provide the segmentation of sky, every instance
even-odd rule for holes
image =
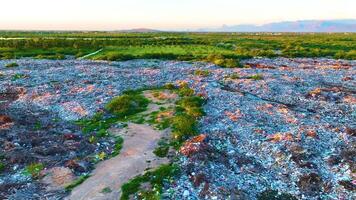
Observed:
[[[224,25],[253,24],[262,24],[272,22],[285,21],[331,19],[356,19],[356,0],[0,0],[1,11],[0,12],[0,29],[5,30],[117,30],[139,28],[147,28],[165,30],[190,30],[198,28],[217,27]]]

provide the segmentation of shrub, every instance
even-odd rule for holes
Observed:
[[[204,112],[202,108],[201,108],[204,103],[204,99],[200,97],[196,96],[192,96],[194,97],[185,97],[176,103],[183,108],[183,109],[187,114],[196,118],[201,116],[204,115]],[[179,112],[179,107],[178,110]]]
[[[167,145],[163,145],[158,147],[152,152],[157,156],[160,157],[166,157],[169,151],[169,146]]]
[[[110,52],[102,58],[103,60],[116,61],[123,61],[135,59],[136,58],[132,55],[126,54],[122,54],[111,52]]]
[[[16,73],[18,74],[14,74],[12,77],[12,80],[15,81],[19,79],[22,79],[28,77],[24,74],[22,74]]]
[[[167,83],[164,87],[165,89],[172,90],[176,89],[176,86],[175,85],[171,83]]]
[[[178,58],[178,56],[172,53],[146,53],[141,55],[140,54],[139,58],[146,59],[158,59],[173,60]]]
[[[210,72],[207,70],[196,70],[194,73],[194,75],[199,76],[206,77],[210,75]]]
[[[9,63],[5,65],[5,67],[10,68],[14,67],[18,67],[19,65],[17,63],[13,62],[14,63]]]
[[[25,170],[25,174],[30,175],[34,178],[38,178],[40,176],[40,172],[44,169],[44,165],[41,163],[33,163],[29,165],[28,165]]]
[[[83,175],[81,176],[73,182],[65,187],[66,192],[67,191],[70,191],[74,189],[74,188],[82,183],[91,176],[89,175]]]
[[[5,170],[5,164],[4,164],[0,162],[0,173]]]
[[[222,55],[211,54],[205,59],[209,62],[211,62],[215,64],[216,65],[223,67],[231,68],[240,67],[240,68],[244,66],[236,59],[234,58],[226,58]]]
[[[249,76],[248,79],[259,80],[263,80],[263,76],[260,74],[254,74],[256,75]]]
[[[179,102],[178,100],[178,105],[179,105],[186,109],[193,107],[200,107],[204,102],[204,100],[200,97],[195,96],[191,97],[183,97]]]
[[[244,66],[238,61],[240,60],[232,59],[225,59],[223,65],[225,67],[230,68],[234,68],[239,67],[237,68],[241,68]]]
[[[231,74],[226,77],[226,78],[235,79],[240,79],[240,75],[237,73],[235,72]]]
[[[110,187],[106,187],[102,189],[101,193],[108,194],[106,193],[111,193],[112,191]]]
[[[109,102],[105,107],[108,111],[120,117],[125,117],[144,111],[147,107],[149,103],[149,100],[144,97],[143,95],[139,94],[124,94],[124,95],[117,97],[116,97]]]
[[[279,193],[278,191],[274,190],[265,190],[265,191],[258,195],[257,199],[260,200],[297,200],[297,198],[291,195],[292,194],[284,193]]]
[[[195,135],[197,130],[196,129],[196,120],[191,116],[187,114],[183,113],[182,113],[175,116],[172,121],[172,125],[175,139],[181,140],[193,135]]]
[[[109,134],[107,130],[105,129],[101,129],[97,132],[96,136],[97,134],[97,137],[105,137],[109,136]]]
[[[113,157],[114,156],[120,155],[119,154],[123,146],[123,142],[124,142],[123,138],[119,136],[118,135],[115,139],[115,144],[114,149],[112,153]]]
[[[117,121],[116,118],[104,118],[104,117],[103,113],[96,113],[92,118],[86,119],[82,119],[76,122],[76,124],[82,127],[82,131],[85,133],[88,133],[94,131],[106,130],[111,127],[111,125]]]
[[[190,96],[194,95],[194,90],[190,88],[189,87],[187,83],[182,83],[184,84],[180,85],[178,92],[179,95],[182,96]]]
[[[177,165],[173,165],[172,164],[168,165],[161,165],[160,167],[153,171],[146,172],[144,175],[138,176],[132,179],[128,182],[122,185],[121,190],[122,190],[122,194],[120,198],[120,200],[129,200],[131,195],[138,194],[139,196],[138,200],[139,199],[160,199],[159,195],[162,191],[163,185],[165,181],[169,181],[171,179],[176,175],[179,173],[179,169]],[[147,190],[143,190],[140,188],[143,183],[150,183],[151,187],[151,189]]]

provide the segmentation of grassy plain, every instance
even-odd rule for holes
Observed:
[[[336,34],[320,33],[248,33],[170,33],[166,32],[148,33],[93,32],[9,32],[4,31],[0,33],[0,59],[7,59],[25,57],[45,58],[54,59],[64,59],[66,55],[80,57],[103,48],[103,50],[97,54],[89,57],[89,59],[112,60],[126,60],[144,58],[169,59],[180,60],[207,60],[207,56],[213,56],[225,59],[232,59],[237,60],[254,57],[275,57],[279,56],[288,57],[326,57],[346,59],[356,59],[356,34],[352,33],[340,33]]]

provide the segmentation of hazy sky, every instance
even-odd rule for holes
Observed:
[[[356,19],[356,0],[56,0],[0,0],[1,11],[0,12],[0,29],[39,29],[43,30],[47,29],[58,30],[115,30],[120,29],[143,28],[163,29],[167,30],[178,29],[190,29],[200,27],[216,27],[225,24],[229,25],[249,23],[262,24],[262,23],[278,21],[312,19]]]

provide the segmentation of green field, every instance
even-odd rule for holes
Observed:
[[[230,59],[237,60],[254,57],[275,57],[279,56],[288,57],[327,57],[339,59],[356,59],[356,34],[352,33],[340,33],[336,34],[320,33],[311,33],[307,34],[287,33],[282,34],[272,33],[168,33],[164,32],[152,33],[124,33],[102,32],[6,32],[0,32],[0,59],[8,59],[26,57],[57,59],[64,59],[66,55],[80,57],[103,48],[103,50],[97,54],[89,57],[89,59],[108,60],[125,60],[145,58],[182,60],[205,60],[212,61]]]

